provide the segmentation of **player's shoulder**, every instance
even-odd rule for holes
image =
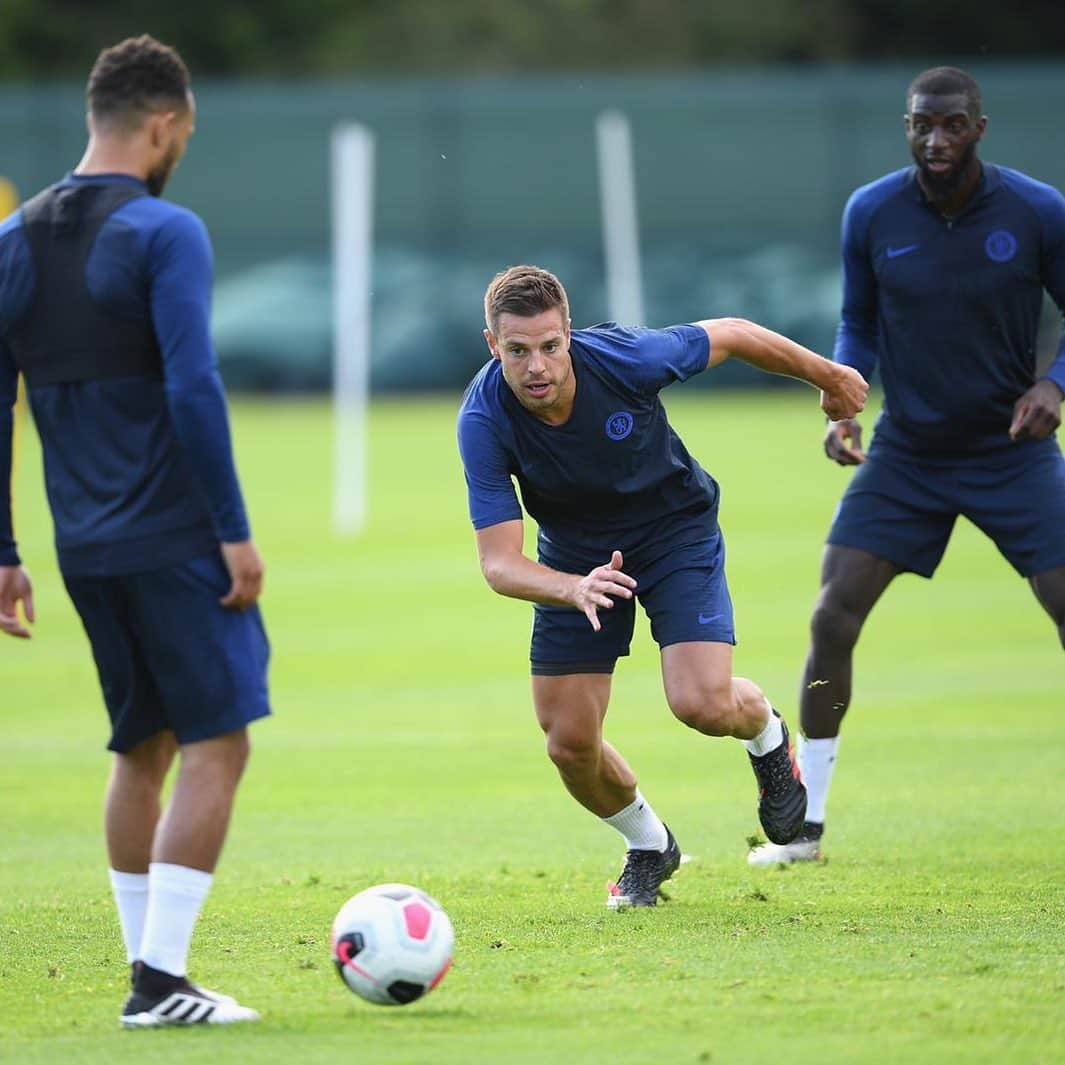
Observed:
[[[0,222],[0,279],[6,278],[9,282],[18,280],[17,275],[27,268],[33,268],[21,210],[16,210]]]
[[[208,238],[206,225],[197,213],[186,207],[151,195],[144,195],[132,199],[118,208],[112,216],[113,220],[131,225],[151,235],[162,235],[169,239],[202,242]]]
[[[638,326],[625,326],[613,321],[608,321],[584,328],[573,330],[571,334],[571,347],[575,346],[586,364],[592,368],[623,375],[626,368],[634,364],[639,364],[652,355],[663,340],[667,331]]]
[[[472,379],[465,390],[459,410],[459,423],[466,419],[478,417],[494,420],[503,413],[500,391],[502,380],[501,365],[497,359],[491,357]]]
[[[21,210],[17,209],[0,222],[0,243],[12,237],[13,234],[18,234],[13,238],[17,240],[21,238],[21,232],[23,228],[23,222]]]
[[[912,167],[904,167],[885,175],[854,190],[848,199],[845,211],[848,215],[870,217],[886,204],[905,194],[915,179]]]
[[[1016,196],[1043,218],[1049,215],[1060,224],[1065,208],[1065,197],[1056,187],[1036,179],[1020,171],[997,164],[984,164],[991,168],[1004,189]]]
[[[631,327],[623,326],[613,321],[608,321],[572,331],[570,339],[593,353],[605,355],[619,352],[630,351],[637,347],[643,335],[650,331],[641,327]]]

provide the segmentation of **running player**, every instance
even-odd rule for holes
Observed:
[[[833,418],[850,417],[862,409],[868,387],[860,375],[761,327],[739,319],[716,319],[661,330],[627,329],[612,324],[571,331],[567,295],[556,276],[535,267],[518,265],[495,276],[485,296],[486,340],[492,357],[471,382],[462,404],[457,428],[482,571],[493,591],[535,603],[530,657],[535,711],[561,779],[576,801],[620,832],[628,846],[624,869],[607,896],[608,907],[652,906],[682,857],[677,842],[640,792],[634,774],[620,753],[601,737],[615,662],[629,652],[637,598],[650,618],[652,635],[660,646],[665,697],[675,717],[704,735],[740,737],[749,753],[760,791],[759,816],[768,838],[786,844],[802,827],[807,802],[784,723],[755,683],[732,675],[733,613],[724,571],[724,546],[717,520],[719,489],[670,427],[658,394],[665,387],[736,356],[766,371],[791,375],[822,389],[822,408]],[[538,562],[523,554],[523,517],[511,478],[517,479],[526,511],[539,523]]]

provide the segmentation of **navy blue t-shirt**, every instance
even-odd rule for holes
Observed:
[[[31,389],[30,401],[43,449],[46,482],[61,569],[72,576],[115,575],[159,568],[216,550],[218,543],[246,541],[250,533],[233,460],[225,401],[209,330],[213,258],[203,221],[190,211],[150,195],[142,182],[125,175],[88,176],[68,176],[59,186],[89,182],[132,182],[146,192],[117,208],[102,225],[88,257],[86,283],[91,297],[111,314],[151,322],[162,354],[163,381],[137,377],[67,383]],[[18,564],[10,513],[11,413],[17,382],[16,364],[4,339],[31,307],[36,271],[19,211],[0,225],[0,565]]]
[[[511,477],[517,479],[525,509],[539,524],[539,557],[550,566],[589,569],[607,562],[613,549],[621,550],[635,568],[646,565],[676,546],[703,541],[715,532],[719,486],[695,461],[670,425],[658,394],[663,387],[707,369],[710,343],[704,328],[684,324],[663,330],[629,329],[609,323],[572,332],[570,349],[576,386],[572,415],[564,425],[550,426],[523,408],[503,378],[499,361],[493,358],[481,369],[466,391],[458,417],[458,439],[468,487],[470,516],[476,530],[523,517]]]
[[[880,441],[919,450],[968,452],[1007,447],[1014,403],[1036,380],[1036,342],[1044,288],[1065,313],[1065,199],[1056,189],[1009,169],[984,162],[981,182],[963,212],[948,220],[924,198],[912,165],[857,190],[847,203],[842,222],[843,305],[834,358],[869,378],[878,360],[886,401],[876,430]],[[1065,391],[1065,339],[1047,376]]]

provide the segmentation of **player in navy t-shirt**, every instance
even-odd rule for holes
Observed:
[[[731,355],[771,372],[797,377],[822,389],[822,408],[833,418],[851,417],[862,409],[868,387],[860,375],[755,324],[725,318],[658,330],[623,328],[612,324],[571,331],[566,293],[556,276],[534,267],[518,266],[496,275],[485,294],[486,338],[492,356],[467,389],[459,415],[458,436],[483,575],[495,592],[535,603],[530,655],[535,709],[551,758],[573,798],[622,833],[627,843],[626,866],[606,900],[611,908],[653,905],[682,858],[676,840],[639,792],[632,769],[601,735],[616,659],[628,654],[637,598],[648,615],[661,655],[666,699],[677,718],[703,734],[744,739],[759,783],[759,816],[768,837],[784,844],[802,827],[806,798],[784,724],[755,683],[732,675],[733,613],[724,571],[724,546],[717,520],[719,487],[691,456],[670,426],[658,394],[663,387],[717,365]],[[537,562],[523,554],[523,513],[511,478],[517,480],[525,510],[539,524]]]
[[[88,81],[90,143],[75,172],[33,198],[0,227],[0,630],[26,639],[33,619],[32,587],[15,548],[8,488],[17,375],[24,375],[41,442],[60,569],[90,641],[112,727],[109,748],[115,752],[104,814],[112,884],[134,981],[120,1020],[127,1027],[256,1020],[255,1012],[187,982],[185,967],[191,936],[226,834],[234,795],[248,755],[247,724],[269,713],[266,679],[268,646],[258,608],[264,567],[251,537],[233,461],[224,397],[209,333],[212,258],[205,226],[193,213],[158,199],[192,132],[196,112],[187,70],[174,50],[142,36],[101,52]],[[170,803],[160,816],[160,789],[177,752],[179,767]]]
[[[757,848],[749,854],[752,865],[818,858],[841,722],[851,700],[851,654],[868,613],[896,574],[909,571],[931,578],[945,549],[956,517],[963,515],[984,531],[1033,590],[1065,642],[1065,461],[1053,435],[1060,423],[1065,383],[1065,342],[1045,375],[1037,380],[1035,346],[1044,288],[1065,312],[1065,198],[1055,189],[1008,168],[980,162],[975,149],[986,128],[979,87],[969,75],[954,68],[935,68],[919,75],[907,90],[906,130],[914,164],[855,191],[843,216],[843,309],[834,358],[869,377],[878,362],[886,399],[868,455],[862,454],[859,423],[847,419],[830,424],[825,443],[828,456],[843,465],[859,465],[829,531],[801,696],[800,762],[809,792],[807,824],[793,844]]]

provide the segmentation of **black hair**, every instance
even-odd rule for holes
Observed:
[[[978,83],[966,72],[958,68],[947,66],[941,66],[926,70],[918,75],[911,83],[907,91],[906,106],[908,112],[914,95],[932,95],[936,96],[955,95],[964,95],[967,100],[969,114],[976,118],[982,113],[982,95]]]
[[[86,93],[90,112],[96,121],[129,124],[139,121],[145,113],[162,110],[181,110],[186,107],[190,81],[188,69],[176,51],[147,35],[124,40],[100,53],[89,76]]]

